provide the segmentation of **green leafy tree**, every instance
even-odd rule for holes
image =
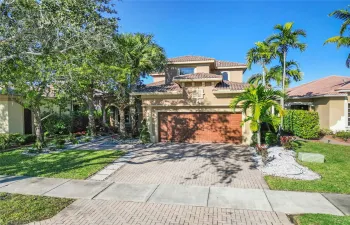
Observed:
[[[133,126],[137,126],[134,119],[135,105],[134,97],[131,96],[132,91],[138,86],[142,85],[141,78],[152,72],[162,70],[166,63],[166,58],[164,50],[159,45],[155,43],[153,35],[139,33],[134,34],[125,34],[117,35],[115,40],[118,50],[112,58],[117,61],[118,78],[106,85],[111,87],[109,92],[114,97],[110,100],[118,108],[120,120],[119,125],[120,132],[122,135],[126,135],[125,124],[125,109],[130,106]]]
[[[270,113],[272,107],[275,107],[281,116],[283,115],[283,110],[281,106],[277,102],[278,98],[284,97],[284,94],[280,91],[267,88],[260,84],[258,86],[250,85],[244,92],[233,99],[230,105],[234,112],[236,111],[237,107],[241,107],[243,111],[246,116],[243,123],[250,121],[250,127],[253,132],[257,132],[257,142],[260,147],[261,143],[261,123],[264,122],[270,124],[274,126],[279,123],[279,118],[278,118]]]
[[[337,36],[332,37],[326,40],[324,44],[333,43],[337,44],[337,48],[344,47],[350,47],[350,13],[348,9],[342,9],[340,10],[336,10],[329,15],[338,19],[343,20],[343,22],[340,29],[339,35]],[[349,69],[350,67],[350,54],[349,54],[346,61],[346,65]],[[348,8],[350,7],[349,5]]]
[[[303,30],[299,29],[293,30],[293,27],[294,23],[292,22],[288,22],[283,25],[279,24],[275,25],[274,29],[280,33],[274,34],[267,39],[267,42],[276,47],[279,54],[278,55],[280,59],[281,64],[283,65],[282,84],[282,90],[285,94],[286,73],[287,57],[287,53],[292,49],[297,49],[303,52],[306,48],[306,44],[299,41],[299,37],[302,36],[302,37],[306,37],[306,32]],[[281,105],[283,109],[284,107],[284,98],[281,99]]]
[[[266,85],[266,78],[265,80],[266,72],[266,65],[269,64],[276,55],[276,49],[274,45],[271,45],[265,41],[263,42],[257,42],[255,43],[255,47],[250,49],[247,54],[246,56],[247,64],[248,69],[251,69],[252,64],[260,64],[262,68],[262,83],[265,87]]]
[[[289,88],[289,84],[293,81],[298,81],[302,80],[303,75],[297,62],[293,61],[288,61],[286,64],[286,79],[285,86]],[[271,87],[272,87],[272,83],[273,81],[277,83],[280,86],[282,82],[283,71],[283,67],[281,65],[277,65],[277,66],[272,67],[269,69],[265,68],[266,80],[266,86]],[[253,75],[249,78],[247,82],[251,84],[261,84],[263,79],[263,75],[259,73]]]
[[[23,1],[17,0],[5,0],[0,2],[0,87],[8,94],[12,93],[16,100],[25,107],[29,108],[33,112],[34,120],[35,133],[37,137],[38,146],[42,146],[43,140],[40,106],[44,105],[48,97],[55,97],[60,93],[57,89],[56,84],[62,81],[61,74],[65,74],[64,68],[71,68],[75,65],[67,66],[66,55],[77,56],[86,49],[97,49],[101,46],[108,47],[108,43],[109,38],[116,28],[116,23],[117,19],[112,17],[107,18],[102,15],[115,12],[110,7],[108,0],[80,0],[72,1],[58,0],[54,1],[50,0],[44,0],[40,1],[32,0]]]

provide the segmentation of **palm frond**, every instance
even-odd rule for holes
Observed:
[[[333,12],[329,14],[329,16],[333,16],[338,19],[345,20],[349,20],[350,18],[350,12],[344,9],[339,9],[341,10],[336,10]]]
[[[350,67],[350,54],[349,54],[346,61],[346,65],[349,69]]]

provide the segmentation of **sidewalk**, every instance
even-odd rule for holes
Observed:
[[[321,213],[337,215],[350,215],[350,195],[328,194],[268,190],[262,189],[245,189],[225,187],[215,187],[172,185],[144,184],[136,184],[118,183],[102,181],[60,179],[52,178],[22,177],[4,176],[0,176],[0,192],[4,192],[57,197],[79,199],[87,199],[111,201],[121,201],[176,205],[199,206],[204,207],[227,208],[241,210],[252,210],[278,212],[289,214],[310,213]]]

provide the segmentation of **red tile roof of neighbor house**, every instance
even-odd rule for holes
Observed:
[[[338,90],[349,88],[350,86],[350,77],[342,76],[337,76],[333,75],[335,76],[330,76],[301,85],[297,87],[291,88],[287,91],[289,97],[309,97],[332,96],[340,96],[347,95]]]
[[[169,63],[186,62],[193,62],[198,61],[196,62],[203,61],[203,62],[210,61],[215,61],[215,67],[244,67],[247,65],[243,63],[233,62],[227,61],[217,60],[214,58],[207,57],[201,56],[196,56],[188,55],[186,56],[182,56],[178,57],[170,58],[168,60]]]
[[[222,79],[222,75],[213,74],[207,73],[195,73],[193,74],[189,74],[176,76],[175,75],[174,80],[191,79],[211,79],[215,78],[218,79]]]

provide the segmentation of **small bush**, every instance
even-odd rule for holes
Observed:
[[[150,132],[149,132],[146,120],[143,120],[141,124],[140,139],[143,144],[148,143],[152,142],[151,141],[150,136]]]
[[[343,139],[344,141],[348,141],[350,138],[350,131],[341,131],[337,132],[334,136],[335,137]]]
[[[36,141],[36,135],[32,134],[27,134],[29,135],[24,135],[24,140],[25,140],[24,144],[28,144],[33,143]]]
[[[325,128],[321,128],[319,132],[319,136],[322,137],[328,135],[333,135],[333,131],[329,129]]]
[[[308,111],[302,110],[287,110],[283,120],[283,125],[284,131],[289,132],[297,136],[302,138],[309,139],[318,138],[319,136],[319,116],[317,112]]]
[[[251,146],[256,146],[257,144],[257,134],[258,133],[254,132],[251,138]]]
[[[280,139],[281,145],[286,149],[293,149],[295,145],[294,146],[295,137],[291,136],[281,136]]]
[[[58,139],[54,139],[53,142],[54,145],[64,145],[65,143],[65,139],[61,138],[56,138]]]
[[[277,144],[278,140],[278,139],[276,134],[271,132],[267,132],[265,135],[265,141],[267,145],[272,146]]]
[[[64,114],[60,115],[56,113],[51,114],[46,112],[47,113],[43,113],[43,117],[45,117],[49,115],[49,117],[48,117],[42,121],[42,124],[44,132],[47,132],[50,136],[55,135],[69,134],[72,128],[72,117],[69,115]]]

